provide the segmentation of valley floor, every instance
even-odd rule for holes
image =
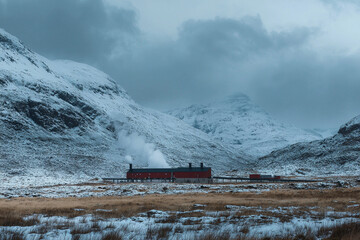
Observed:
[[[112,184],[96,182],[72,185],[64,185],[30,188],[20,196],[21,189],[8,189],[8,193],[1,192],[0,207],[0,239],[197,239],[201,240],[222,239],[360,239],[360,185],[355,179],[342,177],[317,183],[249,183],[211,184],[205,185],[195,184],[153,183]]]

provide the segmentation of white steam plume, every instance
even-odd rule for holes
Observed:
[[[154,168],[164,168],[169,167],[164,156],[160,150],[156,149],[154,144],[150,143],[146,143],[145,138],[135,133],[128,134],[124,131],[120,131],[118,135],[118,139],[119,143],[126,151],[127,156],[125,156],[125,161],[132,164],[133,157],[138,160],[143,164],[149,167]]]
[[[125,157],[125,161],[129,164],[131,164],[133,161],[132,157],[130,155],[126,155]]]

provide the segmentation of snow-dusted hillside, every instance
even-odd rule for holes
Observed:
[[[279,150],[259,159],[259,168],[275,170],[278,174],[304,174],[311,175],[322,174],[345,175],[360,175],[360,114],[347,123],[341,126],[337,134],[331,137],[321,140],[305,143],[300,143],[289,146]]]
[[[262,109],[251,102],[247,96],[243,94],[238,94],[221,101],[215,102],[204,105],[193,105],[187,108],[169,111],[170,114],[186,122],[194,127],[199,129],[218,140],[231,145],[253,156],[262,156],[267,154],[274,150],[281,148],[293,143],[310,141],[322,138],[317,134],[288,125],[281,123],[274,119]]]
[[[125,155],[131,155],[136,166],[156,165],[155,161],[165,161],[172,166],[184,165],[191,161],[195,166],[202,162],[213,167],[215,172],[235,168],[243,169],[248,158],[246,155],[224,144],[215,141],[206,134],[171,116],[144,108],[135,103],[109,76],[89,66],[69,61],[51,61],[33,52],[22,44],[19,40],[0,29],[0,179],[7,179],[12,176],[46,177],[56,179],[65,176],[85,177],[116,176],[123,175],[127,168]]]

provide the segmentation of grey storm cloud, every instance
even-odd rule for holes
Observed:
[[[179,104],[187,105],[195,102],[208,101],[238,92],[243,92],[250,95],[253,99],[267,110],[282,119],[287,120],[303,127],[336,127],[360,113],[357,104],[360,100],[360,80],[360,72],[357,67],[359,63],[360,56],[343,56],[335,55],[325,57],[309,48],[307,43],[320,32],[319,29],[307,28],[295,28],[289,31],[269,32],[264,28],[261,18],[257,17],[246,17],[240,20],[218,18],[213,20],[187,21],[180,27],[178,38],[174,41],[169,41],[148,45],[138,49],[136,54],[118,68],[108,63],[108,72],[123,79],[132,79],[122,83],[134,97],[142,103],[161,108],[173,107]]]
[[[64,58],[89,62],[94,64],[110,54],[119,43],[124,44],[130,38],[138,33],[138,29],[136,25],[136,15],[134,11],[107,6],[102,0],[39,0],[4,0],[0,2],[0,26],[20,38],[28,45],[40,53],[53,58]]]
[[[253,68],[262,69],[257,72],[252,72],[248,86],[248,90],[252,92],[252,95],[262,106],[282,119],[286,119],[302,127],[336,128],[347,121],[360,113],[358,105],[360,101],[359,90],[360,92],[360,70],[358,67],[360,63],[360,56],[329,56],[325,58],[307,50],[298,50],[294,52],[277,53],[272,56],[274,64],[268,64],[271,59],[265,58],[254,65]]]
[[[282,49],[287,47],[296,46],[303,43],[309,35],[310,31],[309,29],[304,28],[289,32],[269,33],[264,28],[260,17],[245,17],[241,20],[226,19],[218,18],[213,20],[201,21],[189,21],[184,23],[180,31],[180,36],[179,41],[183,42],[188,46],[189,50],[193,51],[204,56],[212,56],[216,58],[232,58],[236,60],[241,59],[253,54],[259,53],[265,50],[272,49]]]
[[[298,27],[280,31],[270,31],[265,28],[260,16],[250,16],[239,19],[219,18],[204,20],[189,20],[180,25],[176,39],[148,40],[146,34],[142,33],[137,24],[137,15],[134,10],[111,7],[100,0],[0,0],[0,26],[21,39],[34,50],[50,58],[65,58],[88,63],[97,67],[108,73],[124,87],[136,101],[144,105],[161,109],[168,109],[198,102],[204,102],[239,92],[246,93],[269,112],[303,127],[336,127],[359,113],[360,91],[360,56],[336,53],[329,55],[325,55],[311,48],[309,42],[321,33],[321,29]]]
[[[224,96],[234,91],[243,91],[246,80],[242,71],[250,64],[256,63],[259,57],[271,55],[277,52],[292,51],[302,46],[315,31],[314,29],[300,28],[285,32],[268,33],[263,26],[260,17],[246,17],[240,20],[218,18],[212,20],[188,21],[183,24],[179,31],[179,37],[174,41],[169,41],[143,46],[137,49],[135,54],[117,68],[109,62],[107,71],[123,79],[131,79],[131,81],[123,83],[124,87],[137,99],[141,102],[150,102],[165,108],[174,104],[181,103],[185,104]],[[113,64],[119,62],[114,60]]]

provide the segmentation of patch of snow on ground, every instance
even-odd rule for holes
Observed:
[[[81,239],[102,239],[107,233],[115,233],[120,235],[124,239],[157,239],[161,238],[172,239],[191,239],[208,234],[229,234],[229,237],[277,238],[287,236],[304,231],[310,231],[315,234],[322,228],[327,227],[331,227],[350,222],[358,222],[359,218],[348,216],[338,219],[335,215],[331,214],[321,219],[315,219],[310,215],[306,215],[302,217],[293,217],[288,221],[282,221],[276,217],[272,217],[268,215],[262,215],[268,211],[263,209],[259,209],[259,215],[244,215],[240,217],[236,215],[243,206],[229,206],[231,210],[212,212],[204,212],[204,215],[199,217],[192,217],[182,216],[185,214],[190,214],[196,211],[177,212],[153,210],[138,214],[132,217],[114,218],[104,218],[92,215],[86,215],[70,218],[59,216],[54,216],[34,215],[26,217],[26,220],[37,219],[38,225],[21,227],[20,226],[0,227],[0,238],[13,233],[19,233],[26,239],[72,239],[78,235]],[[288,210],[293,207],[280,209],[278,210],[284,214],[289,214]],[[170,221],[170,216],[175,216],[175,221]],[[165,236],[161,235],[161,231],[165,231]]]

